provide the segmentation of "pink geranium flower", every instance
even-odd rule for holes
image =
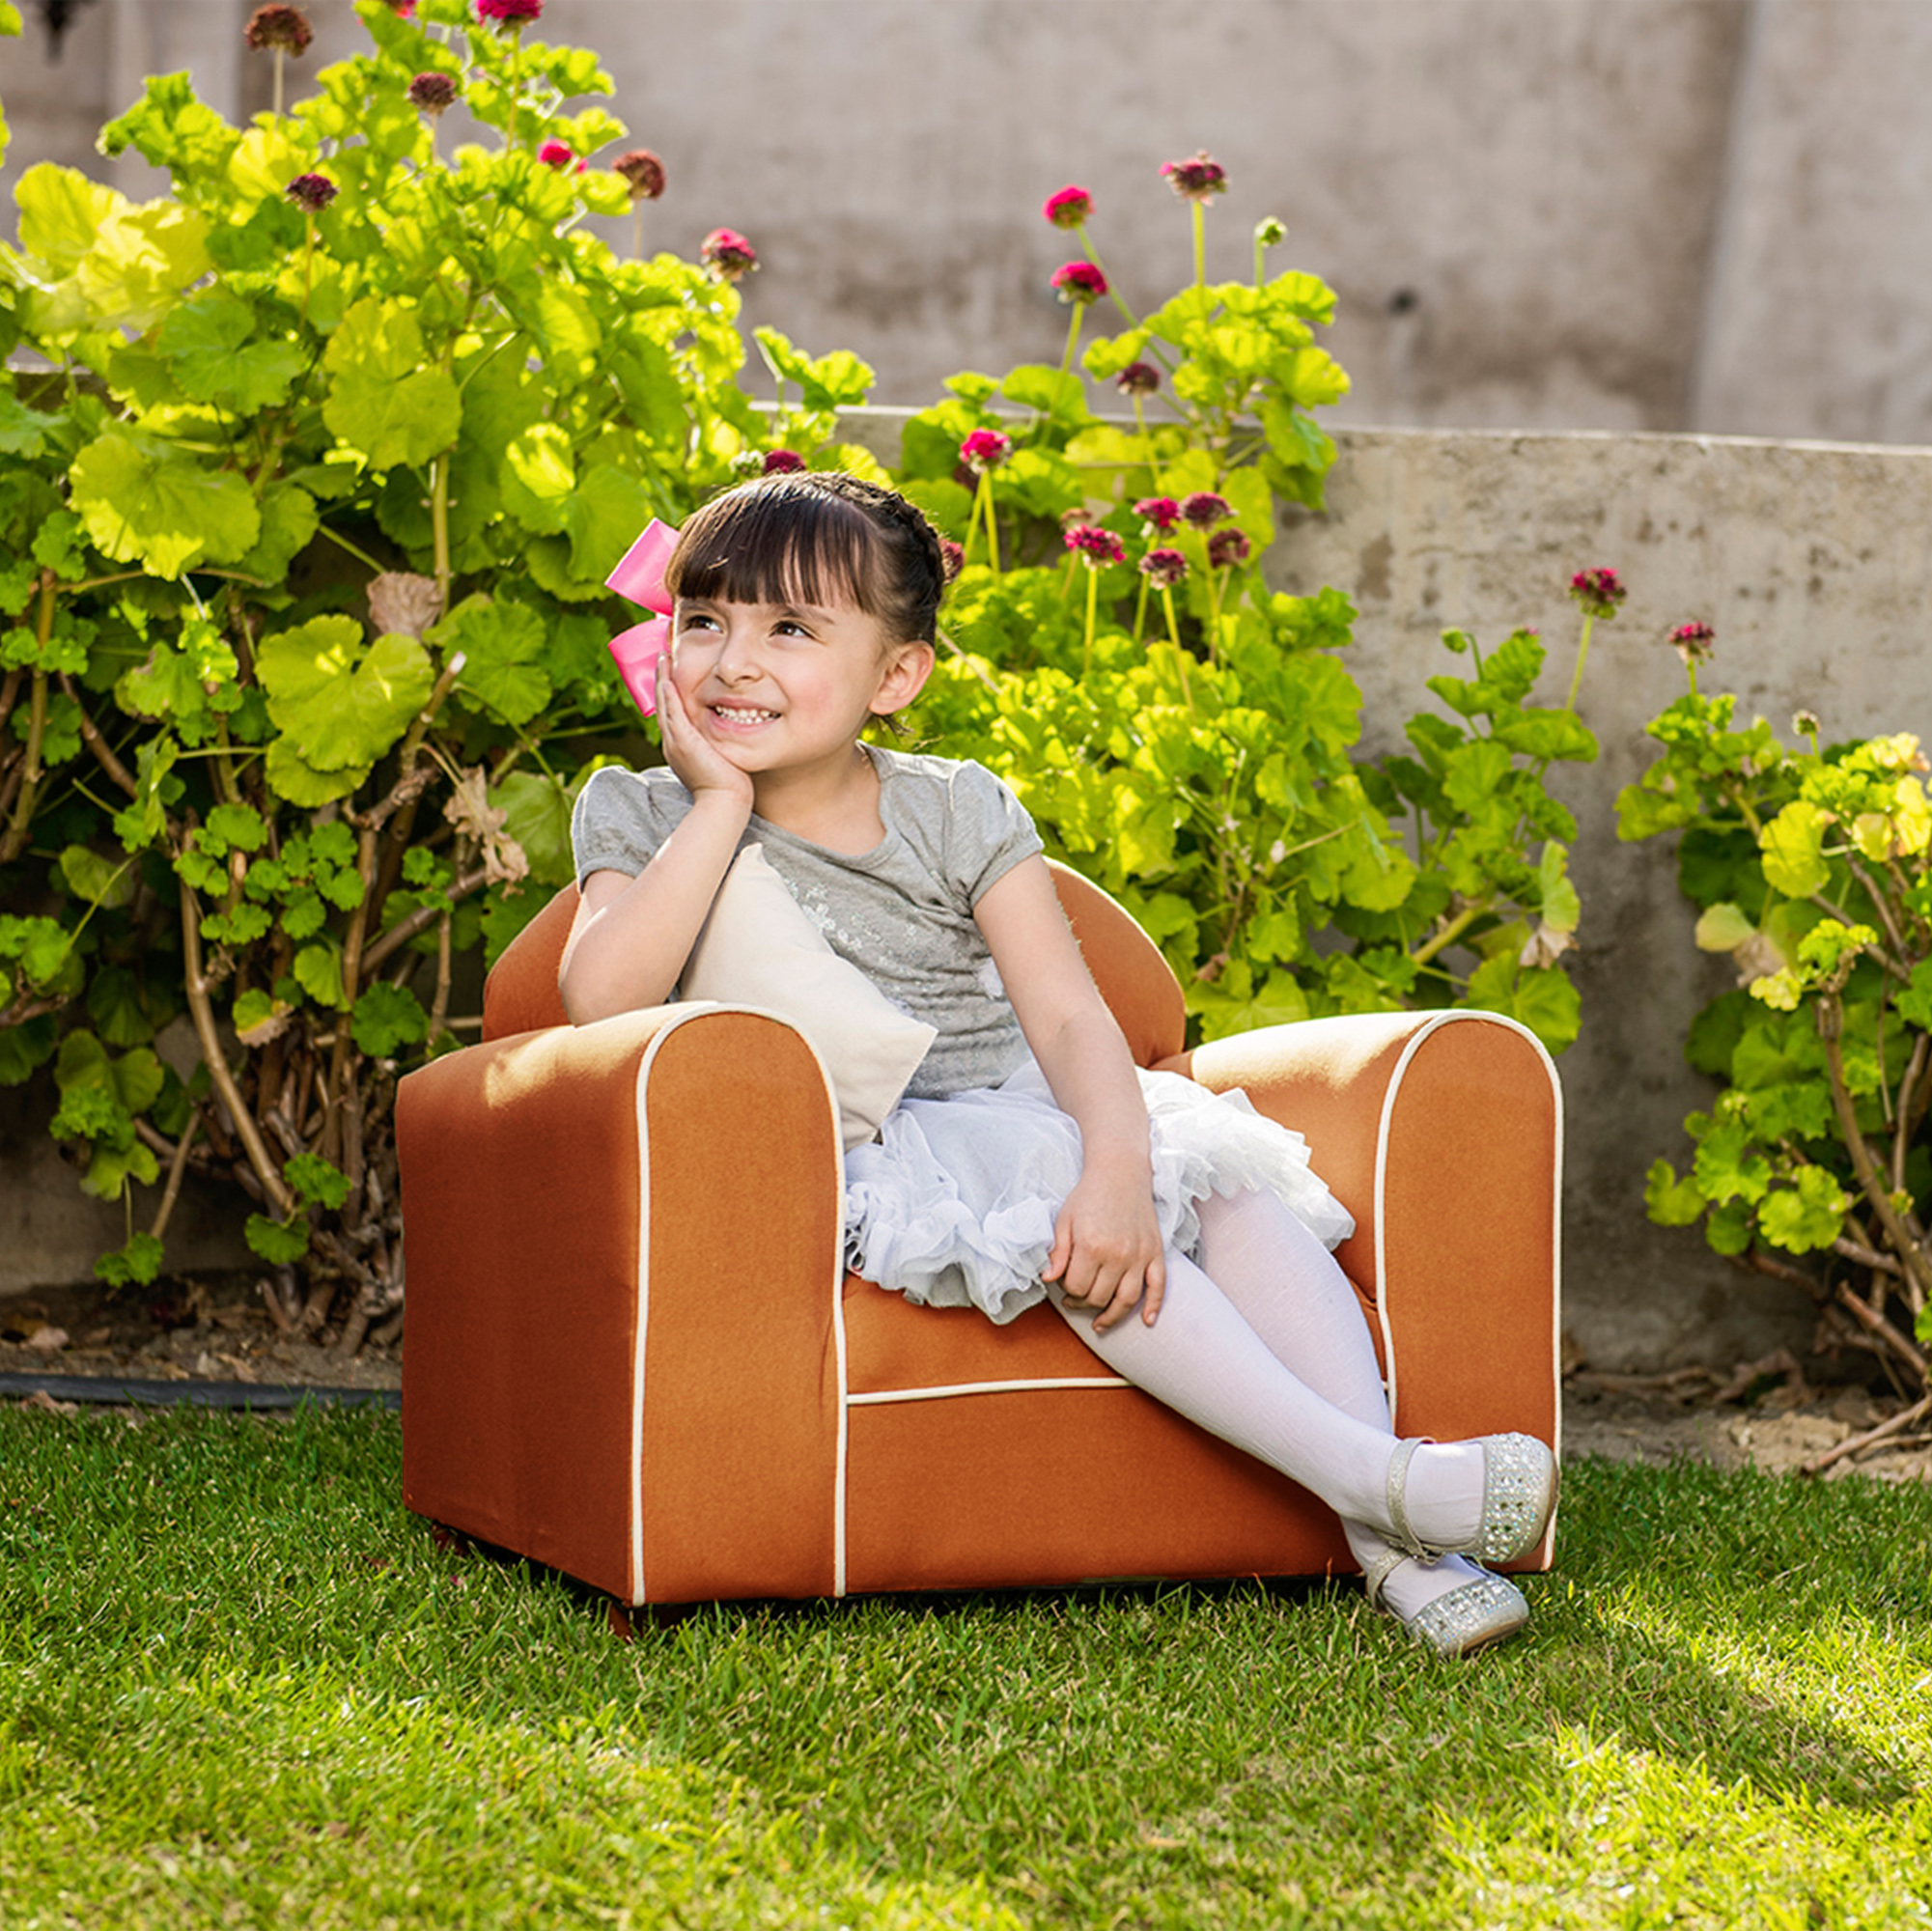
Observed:
[[[1091,262],[1074,261],[1065,264],[1052,274],[1051,283],[1062,302],[1072,302],[1084,306],[1108,294],[1108,285],[1103,271]]]
[[[1182,518],[1182,506],[1173,498],[1166,496],[1155,496],[1136,501],[1133,506],[1134,514],[1142,518],[1148,534],[1165,534],[1173,529]]]
[[[1057,228],[1077,230],[1082,227],[1092,212],[1093,201],[1090,192],[1083,187],[1069,184],[1049,197],[1042,209],[1043,217]]]
[[[973,432],[965,438],[960,447],[961,459],[975,476],[1002,464],[1012,453],[1012,438],[1001,431],[982,429]]]
[[[649,149],[635,149],[619,155],[612,164],[613,170],[626,180],[632,202],[657,199],[662,195],[667,182],[661,157]]]
[[[1067,548],[1080,555],[1082,561],[1093,569],[1125,561],[1125,548],[1120,538],[1113,532],[1102,526],[1081,522],[1071,525],[1064,534],[1064,542]]]
[[[458,91],[455,79],[446,73],[430,71],[416,74],[407,90],[407,98],[422,112],[434,117],[439,116],[455,102]]]
[[[285,4],[268,4],[258,7],[244,28],[244,42],[253,50],[274,50],[300,57],[313,40],[313,29],[306,16],[295,6]]]
[[[1613,618],[1628,593],[1613,569],[1602,567],[1577,573],[1570,581],[1569,593],[1586,614],[1593,617]]]
[[[708,234],[700,247],[700,258],[718,279],[735,285],[745,273],[755,270],[759,266],[756,252],[746,238],[732,229],[718,228]]]
[[[1188,200],[1203,204],[1211,195],[1226,192],[1227,181],[1224,169],[1203,149],[1190,159],[1164,162],[1160,171],[1178,196]]]
[[[1219,531],[1210,539],[1208,546],[1208,557],[1211,567],[1218,569],[1245,563],[1251,553],[1251,544],[1246,534],[1237,527]]]
[[[1185,497],[1180,504],[1180,517],[1193,528],[1205,530],[1230,518],[1233,513],[1225,498],[1213,491],[1194,491]]]
[[[790,449],[780,448],[767,453],[763,459],[762,473],[767,475],[803,471],[807,466],[803,458]]]
[[[1146,552],[1137,567],[1155,590],[1170,590],[1184,580],[1188,573],[1188,559],[1182,551],[1167,547],[1155,547]]]
[[[575,152],[561,140],[550,139],[544,142],[539,148],[537,157],[542,164],[554,168],[563,168],[576,159]]]
[[[1696,621],[1678,626],[1670,632],[1668,640],[1677,651],[1688,668],[1712,655],[1716,633],[1714,628],[1707,623]]]
[[[1115,378],[1116,386],[1121,393],[1131,396],[1148,395],[1158,391],[1160,384],[1160,375],[1158,370],[1148,363],[1136,361],[1128,365]]]
[[[481,20],[502,25],[518,26],[540,18],[543,11],[543,0],[475,0],[476,16]]]
[[[310,212],[319,211],[329,204],[339,192],[337,185],[325,175],[319,173],[306,173],[294,178],[284,190],[292,200]]]

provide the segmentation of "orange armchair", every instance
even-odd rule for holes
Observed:
[[[1044,1306],[997,1328],[973,1311],[920,1308],[843,1270],[837,1114],[816,1053],[784,1020],[740,1008],[671,1004],[574,1029],[564,1021],[555,972],[577,895],[567,887],[506,952],[488,981],[483,1043],[435,1060],[401,1082],[397,1120],[409,1265],[403,1405],[405,1502],[417,1513],[565,1572],[629,1604],[1135,1580],[1307,1575],[1355,1569],[1334,1516],[1306,1492],[1119,1381]],[[1274,1027],[1185,1051],[1182,993],[1159,952],[1122,907],[1070,871],[1054,867],[1064,909],[1137,1061],[1230,1089],[1307,1135],[1315,1166],[1358,1221],[1337,1256],[1362,1300],[1404,1433],[1449,1439],[1515,1428],[1556,1445],[1560,1094],[1549,1056],[1514,1021],[1471,1012],[1352,1016]],[[1135,1470],[1114,1504],[1097,1509],[1080,1467]],[[1548,1567],[1551,1537],[1515,1568]]]

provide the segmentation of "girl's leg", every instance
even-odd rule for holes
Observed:
[[[1330,1253],[1274,1194],[1252,1190],[1232,1197],[1211,1196],[1200,1203],[1201,1267],[1272,1353],[1316,1394],[1358,1421],[1393,1435],[1385,1391],[1368,1329],[1353,1288]],[[1431,1565],[1409,1559],[1389,1573],[1383,1585],[1384,1600],[1405,1618],[1482,1574],[1471,1562],[1452,1555]],[[1367,1576],[1389,1551],[1389,1545],[1367,1524],[1343,1517],[1349,1546]],[[1462,1499],[1471,1510],[1480,1507],[1481,1457],[1462,1453],[1438,1467],[1437,1477],[1474,1484]]]
[[[1154,1328],[1133,1316],[1102,1333],[1088,1311],[1054,1303],[1080,1339],[1120,1375],[1211,1432],[1261,1460],[1315,1493],[1347,1522],[1367,1524],[1383,1534],[1392,1532],[1387,1506],[1387,1477],[1395,1446],[1385,1410],[1380,1420],[1358,1418],[1323,1397],[1277,1357],[1212,1279],[1183,1255],[1168,1253],[1166,1297]],[[1417,1447],[1410,1464],[1406,1499],[1411,1526],[1424,1540],[1455,1543],[1472,1536],[1480,1514],[1482,1448],[1473,1443]],[[1464,1498],[1461,1475],[1472,1456],[1477,1469],[1472,1501]]]

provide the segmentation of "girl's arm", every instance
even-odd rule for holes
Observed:
[[[1082,1176],[1061,1209],[1044,1279],[1059,1281],[1066,1300],[1099,1309],[1095,1326],[1105,1329],[1126,1318],[1136,1304],[1150,1327],[1157,1317],[1165,1285],[1162,1246],[1153,1202],[1147,1115],[1132,1055],[1081,958],[1044,859],[1035,855],[1015,866],[982,896],[974,912],[1030,1047],[1058,1103],[1080,1128],[1083,1155]]]
[[[577,911],[559,966],[559,989],[568,1018],[576,1024],[664,1002],[676,985],[752,813],[751,778],[700,741],[660,660],[658,683],[658,713],[668,764],[693,796],[693,807],[636,877],[609,869],[592,872],[583,882]]]

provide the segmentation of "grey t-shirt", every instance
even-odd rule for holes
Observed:
[[[881,779],[880,808],[886,835],[872,851],[854,855],[832,852],[752,816],[740,845],[757,844],[834,951],[864,972],[894,1004],[938,1030],[907,1091],[911,1097],[938,1097],[1000,1083],[1027,1055],[1024,1040],[972,910],[985,892],[1019,862],[1044,849],[1029,817],[1007,786],[980,764],[865,745]],[[602,868],[637,875],[693,805],[691,796],[668,768],[632,771],[613,767],[594,772],[576,801],[572,829],[577,881]]]

